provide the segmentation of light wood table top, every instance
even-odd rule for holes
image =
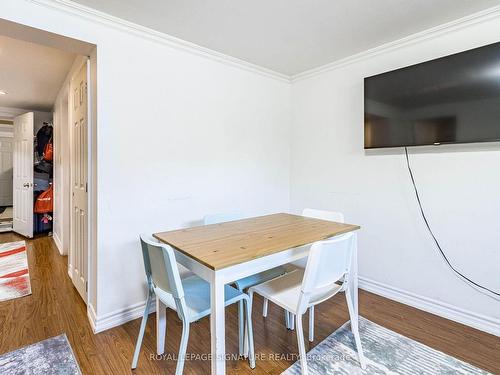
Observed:
[[[218,270],[292,248],[297,247],[359,229],[357,225],[339,223],[283,213],[263,216],[216,224],[200,226],[154,234],[154,237],[210,268],[214,270]]]

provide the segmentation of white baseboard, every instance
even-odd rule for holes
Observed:
[[[500,337],[500,319],[489,317],[429,298],[372,280],[363,277],[359,277],[359,288],[366,290],[373,293],[419,309],[472,327],[477,329]],[[94,333],[98,333],[126,323],[132,320],[142,317],[145,306],[145,302],[141,302],[130,306],[101,316],[97,316],[92,305],[89,305],[88,316]],[[155,311],[155,304],[153,303],[150,310],[150,314]]]
[[[436,300],[410,292],[363,277],[359,277],[359,288],[387,298],[416,308],[428,312],[460,323],[477,329],[500,337],[500,319],[493,318],[467,310]]]
[[[97,332],[96,331],[96,313],[94,308],[93,305],[89,303],[88,306],[87,311],[87,315],[92,329],[94,333],[99,333]]]
[[[101,316],[97,316],[92,305],[89,305],[88,316],[94,333],[99,333],[117,326],[119,326],[128,322],[142,317],[145,309],[145,301],[130,306]],[[155,312],[156,308],[155,303],[151,303],[150,313]]]
[[[53,236],[52,237],[56,246],[57,247],[60,254],[62,255],[66,255],[63,248],[62,243],[56,232],[53,232]]]

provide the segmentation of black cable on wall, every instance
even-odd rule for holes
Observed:
[[[421,215],[429,233],[434,241],[438,250],[448,266],[461,280],[465,282],[479,291],[492,298],[498,300],[500,296],[500,293],[497,292],[477,283],[461,273],[452,265],[442,248],[439,242],[433,232],[428,221],[425,213],[423,209],[421,201],[412,170],[410,164],[409,158],[408,151],[407,147],[404,147],[407,167],[410,175],[414,190],[417,201],[419,206]]]

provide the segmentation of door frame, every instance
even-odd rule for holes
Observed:
[[[69,189],[70,181],[69,130],[70,123],[69,112],[69,86],[66,78],[64,83],[57,96],[54,108],[53,115],[54,134],[53,138],[54,144],[54,210],[53,215],[54,221],[53,238],[61,255],[68,255],[70,230],[69,229],[69,210],[71,205]]]
[[[29,20],[22,17],[15,20],[2,16],[0,24],[5,25],[16,25],[9,30],[9,37],[48,46],[73,53],[90,59],[89,67],[90,71],[88,87],[88,109],[89,113],[88,120],[88,203],[88,217],[89,223],[88,230],[88,286],[87,317],[95,333],[95,328],[97,304],[97,231],[98,227],[97,218],[97,147],[97,68],[97,50],[102,47],[90,41],[76,37],[69,31],[49,31],[46,25],[34,29]],[[4,108],[0,107],[1,116]],[[58,152],[54,147],[54,153]]]
[[[67,97],[67,114],[65,123],[59,121],[58,125],[66,127],[67,131],[66,137],[59,142],[62,147],[67,147],[65,152],[54,146],[54,155],[57,159],[60,152],[68,158],[60,167],[64,169],[61,182],[54,180],[54,187],[64,183],[65,177],[73,173],[71,160],[73,141],[71,134],[71,127],[72,117],[70,84],[72,79],[86,62],[87,64],[87,78],[88,82],[87,97],[87,172],[88,187],[87,200],[87,209],[88,213],[87,222],[87,302],[87,314],[92,327],[94,330],[96,295],[96,258],[97,202],[96,188],[97,190],[96,170],[97,166],[96,149],[97,120],[96,101],[97,76],[96,72],[97,46],[89,56],[79,55],[70,70],[60,91]],[[68,276],[73,279],[71,264],[71,219],[72,192],[71,185],[71,177],[67,189],[63,189],[60,210],[62,217],[54,216],[54,220],[63,220],[69,223],[62,230],[64,243],[68,244],[68,270]],[[64,248],[59,250],[63,254]]]
[[[91,228],[90,211],[90,184],[91,178],[90,157],[91,147],[89,138],[91,134],[91,122],[90,117],[92,114],[89,105],[91,100],[90,89],[90,56],[83,56],[76,59],[69,75],[68,96],[68,129],[69,143],[70,147],[69,152],[69,166],[68,164],[70,185],[68,190],[69,196],[69,236],[68,273],[73,281],[74,285],[87,305],[89,296],[89,271]],[[74,135],[74,97],[75,93],[72,87],[73,80],[77,77],[84,68],[87,82],[87,86],[85,90],[87,103],[86,111],[87,131],[87,148],[86,153],[87,157],[86,180],[86,194],[85,211],[87,215],[86,226],[86,250],[87,254],[85,274],[86,278],[84,285],[76,285],[74,278],[74,268],[75,260],[73,234],[74,223],[73,210],[75,199],[73,192],[73,181],[75,177],[74,162],[76,155],[76,143]]]

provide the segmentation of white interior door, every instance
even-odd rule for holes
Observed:
[[[12,162],[13,152],[13,140],[12,133],[10,137],[0,135],[0,206],[12,206],[13,202],[13,166]]]
[[[33,174],[34,166],[33,162],[34,154],[34,113],[30,112],[19,116],[14,119],[14,137],[13,142],[14,146],[13,155],[13,230],[18,233],[29,238],[33,237]]]
[[[71,106],[71,128],[70,133],[71,145],[70,149],[71,169],[71,177],[70,252],[70,273],[73,283],[86,303],[87,299],[88,261],[88,164],[88,112],[87,75],[87,64],[84,64],[72,79],[70,84]]]

